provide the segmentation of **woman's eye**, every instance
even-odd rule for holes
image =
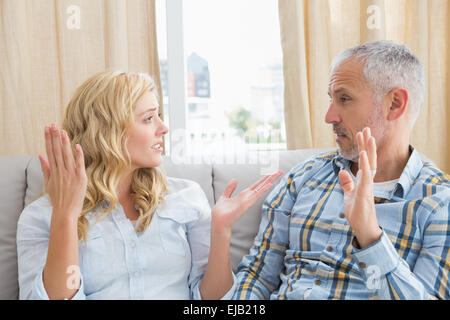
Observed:
[[[151,116],[145,119],[145,120],[149,122],[150,121],[152,120],[153,116]]]

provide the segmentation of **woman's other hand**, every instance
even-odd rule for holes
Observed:
[[[39,155],[39,159],[41,163],[41,167],[44,177],[45,190],[49,195],[53,209],[53,218],[69,218],[76,222],[82,210],[87,187],[87,178],[85,170],[84,157],[81,146],[77,144],[75,148],[76,152],[76,156],[74,157],[67,132],[63,130],[59,130],[55,123],[51,127],[45,126],[45,143],[48,162],[43,156]]]
[[[251,206],[264,195],[264,193],[272,187],[272,182],[281,175],[284,173],[280,171],[273,174],[265,176],[250,187],[245,189],[232,198],[231,196],[237,185],[237,180],[233,179],[229,182],[225,190],[212,209],[212,226],[215,231],[220,231],[231,232],[232,227]]]

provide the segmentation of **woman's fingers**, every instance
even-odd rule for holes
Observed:
[[[62,145],[61,140],[60,133],[56,125],[54,124],[53,124],[51,129],[52,143],[52,148],[55,160],[56,166],[59,172],[62,172],[65,168],[62,152]]]
[[[49,160],[49,165],[51,170],[57,169],[56,168],[56,162],[53,151],[52,143],[52,139],[51,128],[48,126],[46,126],[45,129],[45,144],[47,156]]]
[[[263,185],[262,185],[257,189],[254,190],[253,196],[257,198],[258,199],[271,188],[273,184],[270,182],[268,182]]]
[[[75,167],[73,151],[72,152],[70,141],[66,131],[61,129],[60,134],[61,132],[62,150],[63,156],[66,169],[70,170],[71,171],[75,171]]]
[[[281,171],[276,172],[276,173],[264,176],[264,177],[259,180],[249,188],[249,189],[253,191],[257,191],[261,189],[264,185],[270,184],[277,178],[284,173]]]
[[[41,155],[38,156],[38,157],[40,161],[41,165],[42,173],[43,171],[44,181],[45,187],[47,187],[48,179],[49,181],[50,172],[50,168],[48,163],[46,159]]]
[[[237,185],[237,181],[236,179],[232,179],[228,184],[225,189],[225,190],[222,195],[222,197],[224,197],[229,198],[234,191]]]
[[[80,145],[78,144],[77,143],[75,147],[76,151],[76,170],[79,175],[83,177],[86,175],[85,168],[84,154],[82,149]]]

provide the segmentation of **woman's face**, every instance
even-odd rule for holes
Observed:
[[[168,129],[160,118],[159,115],[159,106],[156,97],[152,92],[148,92],[137,102],[134,114],[134,121],[131,126],[125,133],[128,137],[127,148],[131,158],[131,162],[133,169],[141,168],[156,167],[160,165],[162,161],[162,147],[163,137],[168,131]]]

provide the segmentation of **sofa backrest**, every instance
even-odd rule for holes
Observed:
[[[43,178],[39,160],[37,156],[0,156],[0,299],[18,299],[18,286],[16,236],[17,222],[20,214],[25,207],[39,197],[43,191]],[[280,170],[286,173],[296,164],[315,154],[328,151],[331,149],[306,149],[304,150],[274,151],[257,154],[255,159],[247,159],[241,165],[239,160],[233,164],[201,163],[174,163],[170,157],[164,157],[162,170],[169,176],[193,180],[199,183],[206,195],[212,208],[216,199],[220,197],[229,181],[233,178],[238,179],[238,185],[233,195],[248,187],[265,175]],[[253,240],[258,230],[261,217],[261,208],[264,198],[251,207],[232,229],[231,254],[232,269],[236,271],[239,262],[253,244]]]

